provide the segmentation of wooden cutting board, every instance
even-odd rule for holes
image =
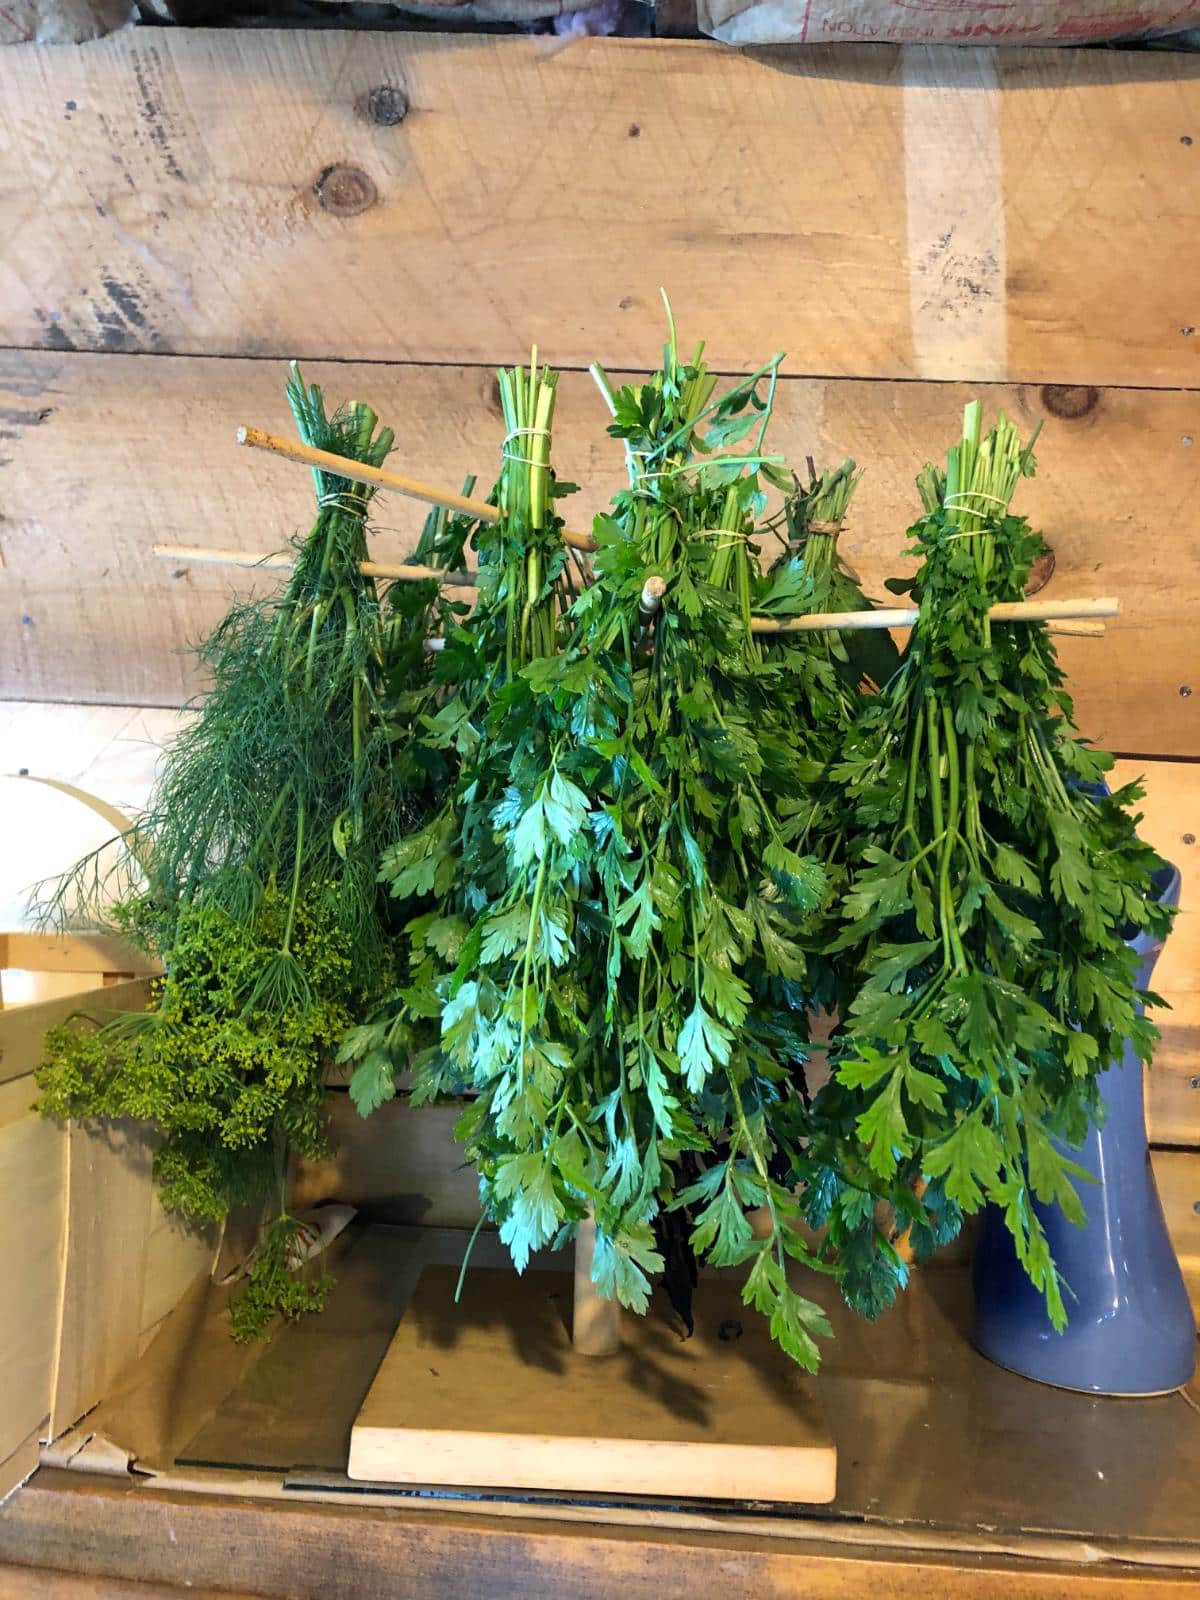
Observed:
[[[568,1327],[572,1285],[568,1275],[481,1270],[467,1274],[460,1305],[453,1304],[457,1272],[433,1266],[425,1270],[352,1429],[348,1473],[354,1479],[391,1483],[601,1492],[720,1500],[828,1503],[835,1497],[836,1453],[813,1382],[773,1345],[760,1315],[742,1306],[735,1285],[706,1282],[698,1299],[696,1332],[685,1340],[681,1325],[657,1295],[647,1317],[623,1316],[620,1351],[609,1357],[585,1357],[574,1352]]]

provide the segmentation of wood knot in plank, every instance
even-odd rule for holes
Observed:
[[[364,119],[376,125],[388,127],[398,125],[408,115],[409,103],[406,92],[398,86],[390,84],[381,84],[369,90],[361,97],[357,108]]]
[[[1093,386],[1048,385],[1042,387],[1041,398],[1044,409],[1051,415],[1062,420],[1078,420],[1094,412],[1099,404],[1099,390]]]
[[[1026,598],[1031,597],[1043,589],[1053,576],[1056,566],[1056,556],[1052,548],[1046,546],[1041,553],[1034,558],[1025,588]]]
[[[357,215],[369,208],[378,198],[378,191],[372,179],[358,167],[346,164],[335,164],[324,169],[314,183],[313,192],[321,208],[333,215],[343,217]]]

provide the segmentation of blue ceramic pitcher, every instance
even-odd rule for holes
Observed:
[[[1064,1296],[1070,1323],[1062,1334],[1053,1331],[1040,1294],[1025,1276],[999,1210],[986,1211],[974,1261],[975,1311],[973,1341],[983,1354],[1008,1370],[1059,1387],[1113,1396],[1147,1396],[1171,1391],[1190,1381],[1196,1362],[1196,1326],[1182,1274],[1167,1231],[1147,1148],[1143,1069],[1128,1045],[1122,1062],[1108,1068],[1099,1081],[1109,1113],[1102,1129],[1092,1129],[1082,1150],[1066,1152],[1098,1181],[1077,1184],[1088,1219],[1085,1228],[1070,1223],[1057,1206],[1035,1205],[1047,1233],[1051,1251],[1069,1291]],[[1147,988],[1163,942],[1143,933],[1129,942],[1141,959],[1137,986]],[[1177,905],[1181,875],[1173,865],[1160,872],[1155,882],[1161,904]]]

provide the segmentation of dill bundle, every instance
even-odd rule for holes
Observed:
[[[850,1302],[872,1315],[889,1303],[907,1272],[879,1218],[875,1200],[886,1198],[920,1258],[957,1230],[961,1215],[990,1202],[1001,1208],[1020,1259],[1058,1327],[1066,1320],[1061,1288],[1032,1196],[1084,1220],[1071,1177],[1081,1174],[1061,1146],[1079,1144],[1100,1110],[1097,1076],[1131,1044],[1146,1061],[1158,1032],[1139,1010],[1155,999],[1135,988],[1137,960],[1125,942],[1133,931],[1165,932],[1171,913],[1155,901],[1152,878],[1162,863],[1134,834],[1136,785],[1107,796],[1102,781],[1113,759],[1079,741],[1052,643],[1041,625],[992,623],[989,606],[1020,599],[1042,540],[1008,508],[1020,476],[1033,473],[1033,454],[1004,414],[985,436],[977,401],[966,408],[962,438],[949,452],[946,473],[927,467],[918,482],[926,513],[910,532],[922,564],[915,578],[889,585],[919,601],[920,615],[899,669],[877,697],[866,700],[835,771],[852,821],[850,888],[843,901],[844,930],[832,947],[853,995],[832,1044],[833,1077],[816,1099],[807,1210],[842,1263]]]
[[[324,1281],[305,1282],[281,1270],[296,1252],[284,1194],[289,1153],[321,1154],[324,1071],[347,1027],[390,981],[392,961],[385,901],[375,881],[380,852],[411,825],[438,781],[436,769],[393,758],[405,735],[405,696],[429,669],[422,643],[434,595],[403,593],[380,600],[373,580],[362,574],[371,488],[316,470],[317,516],[281,594],[235,605],[199,652],[210,683],[168,751],[149,811],[134,824],[113,877],[98,879],[94,860],[82,862],[52,894],[46,915],[80,900],[92,922],[117,927],[162,960],[165,971],[147,1013],[110,1020],[79,1018],[49,1034],[38,1081],[48,1116],[137,1116],[162,1133],[154,1165],[165,1207],[197,1221],[222,1220],[232,1205],[279,1195],[278,1215],[233,1322],[239,1337],[259,1331],[276,1307],[293,1314],[322,1302]],[[378,466],[391,448],[392,435],[362,403],[328,417],[322,392],[294,370],[286,393],[305,443]]]

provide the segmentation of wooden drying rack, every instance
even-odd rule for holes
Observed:
[[[500,521],[500,510],[489,503],[243,425],[237,431],[238,444],[267,451],[313,468],[486,522]],[[991,620],[1055,624],[1054,632],[1090,637],[1104,635],[1104,618],[1118,616],[1121,602],[1114,597],[1000,603],[989,609]],[[784,620],[755,615],[750,623],[753,633],[765,635],[812,631],[861,631],[908,628],[915,624],[920,613],[915,606],[811,614]],[[153,553],[160,559],[289,570],[296,558],[290,553],[258,554],[220,548],[156,544]],[[407,563],[366,562],[360,564],[365,575],[396,581],[435,581],[444,586],[474,587],[475,575]],[[650,578],[642,595],[642,609],[649,614],[658,609],[662,599],[661,579]],[[592,553],[597,547],[591,536],[564,528],[562,541],[575,550]]]
[[[566,1335],[557,1308],[531,1285],[515,1297],[506,1278],[492,1273],[490,1288],[475,1285],[476,1298],[498,1297],[492,1310],[511,1336],[497,1344],[492,1327],[470,1328],[453,1347],[437,1346],[437,1366],[429,1365],[428,1338],[445,1312],[446,1286],[432,1273],[423,1274],[352,1429],[348,1476],[376,1482],[468,1484],[604,1493],[618,1489],[662,1496],[717,1495],[814,1503],[834,1498],[838,1451],[812,1387],[797,1386],[786,1358],[770,1342],[740,1369],[742,1385],[726,1414],[699,1427],[652,1397],[635,1375],[658,1360],[661,1331],[645,1318],[623,1319],[617,1301],[602,1298],[591,1277],[595,1227],[589,1216],[578,1228],[572,1289],[573,1329]],[[499,522],[501,511],[486,502],[243,426],[237,441],[348,480],[386,490],[481,521]],[[1014,602],[990,608],[996,620],[1048,622],[1089,635],[1103,632],[1103,618],[1119,613],[1117,599]],[[791,619],[752,617],[752,631],[768,637],[789,632],[904,628],[918,621],[916,607],[815,614]],[[284,569],[294,566],[295,554],[254,555],[232,550],[156,545],[155,554],[165,559]],[[362,562],[364,575],[471,587],[477,575],[418,565]],[[481,1358],[495,1371],[468,1430],[445,1401],[476,1381]],[[536,1379],[541,1394],[550,1383],[558,1426],[538,1433],[529,1394]],[[648,572],[640,597],[641,614],[648,620],[664,603],[666,581]],[[692,1371],[708,1370],[716,1358],[697,1337],[686,1348]],[[541,1338],[555,1356],[547,1370],[532,1371],[522,1352],[536,1347]],[[566,529],[562,541],[576,553],[596,550],[594,539]]]

